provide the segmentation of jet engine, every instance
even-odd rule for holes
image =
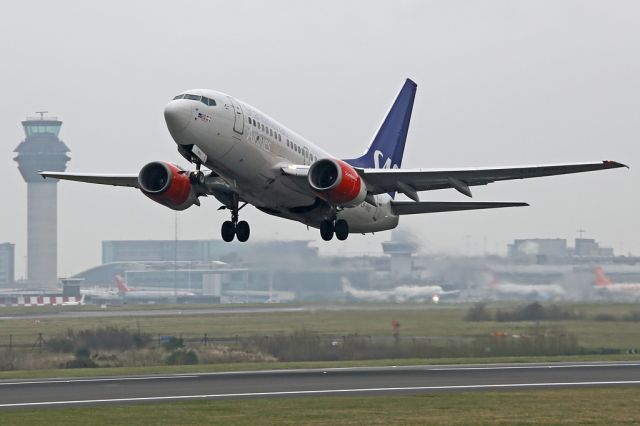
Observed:
[[[308,180],[309,184],[319,197],[333,205],[348,207],[352,207],[360,204],[365,200],[367,193],[366,185],[356,170],[346,162],[335,159],[319,159],[310,166],[308,173]]]
[[[144,194],[153,200],[174,210],[184,210],[195,204],[199,205],[198,196],[190,181],[188,173],[177,166],[166,162],[157,161],[149,163],[142,168],[138,176],[139,187]]]

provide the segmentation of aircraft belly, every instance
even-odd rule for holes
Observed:
[[[338,219],[345,219],[349,224],[349,230],[353,233],[365,233],[382,231],[392,229],[398,225],[399,219],[398,217],[385,210],[384,206],[375,207],[365,203],[361,205],[353,208],[344,209],[338,213]]]

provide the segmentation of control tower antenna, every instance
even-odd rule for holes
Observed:
[[[49,112],[47,111],[36,111],[35,113],[40,115],[40,120],[44,120],[44,114],[46,114]]]
[[[583,234],[587,231],[581,228],[576,231],[579,235],[579,238],[582,239],[583,235]]]

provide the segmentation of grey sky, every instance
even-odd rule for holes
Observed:
[[[0,126],[4,146],[0,160],[2,213],[0,240],[17,243],[18,275],[23,276],[26,247],[26,187],[12,159],[15,146],[24,138],[20,122],[27,115],[44,108],[64,120],[61,137],[72,151],[68,171],[135,172],[151,160],[169,160],[184,165],[165,126],[161,110],[173,95],[187,89],[204,87],[224,91],[253,105],[340,157],[350,157],[363,151],[406,76],[419,84],[403,167],[495,166],[614,159],[632,165],[632,169],[495,184],[473,190],[476,200],[530,201],[528,208],[402,217],[401,227],[421,235],[430,251],[464,252],[467,234],[473,249],[499,251],[514,237],[575,237],[577,228],[620,251],[640,253],[637,219],[640,154],[640,3],[635,1],[428,2],[284,1],[204,1],[178,2],[134,1],[22,1],[5,4],[0,19],[0,83],[4,100],[0,105]],[[100,262],[101,239],[173,238],[174,213],[133,190],[63,182],[59,184],[59,273],[64,276]],[[219,238],[219,227],[229,214],[215,211],[219,204],[212,198],[178,215],[180,238]],[[317,231],[246,208],[242,216],[252,224],[252,239],[297,238],[320,240]],[[376,252],[389,233],[372,236],[351,236],[347,242],[317,242],[324,253]],[[422,194],[423,199],[462,200],[455,191],[436,191]]]

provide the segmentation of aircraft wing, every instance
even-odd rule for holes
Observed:
[[[529,204],[522,202],[443,202],[431,201],[425,202],[403,201],[391,201],[391,207],[395,214],[402,215],[443,212],[482,209],[529,206]]]
[[[74,173],[41,171],[37,173],[44,178],[52,178],[98,184],[117,186],[124,186],[128,187],[139,188],[138,179],[138,174],[100,174],[86,173],[80,174]]]
[[[602,161],[600,162],[531,166],[521,166],[498,168],[439,169],[356,169],[365,180],[368,191],[374,194],[393,192],[402,192],[417,201],[417,191],[423,191],[449,188],[453,188],[467,196],[471,197],[470,186],[483,185],[498,181],[548,176],[601,170],[629,166],[613,161]]]

